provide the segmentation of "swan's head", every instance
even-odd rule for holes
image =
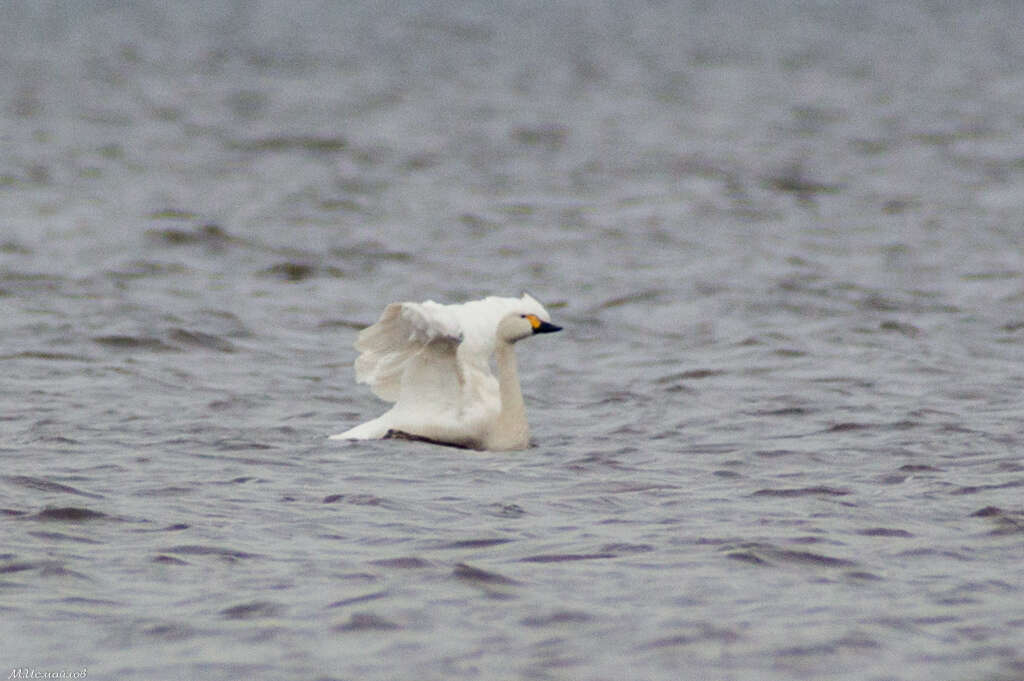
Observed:
[[[505,342],[513,343],[538,333],[548,333],[560,331],[562,328],[541,319],[538,315],[530,313],[510,313],[503,318],[497,329],[497,337]]]

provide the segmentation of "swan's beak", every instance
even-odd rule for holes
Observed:
[[[522,316],[528,320],[531,325],[534,334],[541,333],[547,333],[560,331],[561,327],[552,324],[542,320],[536,314],[527,314]]]

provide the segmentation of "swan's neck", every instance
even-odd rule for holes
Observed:
[[[510,448],[527,447],[529,439],[529,432],[518,374],[516,357],[513,344],[499,340],[495,351],[501,406],[501,412],[492,437],[497,445]]]

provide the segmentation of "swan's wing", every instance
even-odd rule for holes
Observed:
[[[483,448],[488,430],[500,410],[497,380],[490,372],[477,366],[459,364],[452,343],[434,341],[426,345],[406,360],[400,382],[398,401],[389,411],[377,418],[337,435],[331,439],[373,439],[387,437],[391,433],[473,448]]]
[[[424,303],[396,303],[388,306],[377,323],[362,331],[357,338],[356,347],[361,353],[355,362],[357,381],[369,384],[375,393],[383,399],[397,403],[381,417],[338,436],[342,438],[383,437],[390,429],[444,442],[457,443],[472,447],[481,446],[488,427],[500,410],[497,381],[490,372],[486,357],[467,356],[461,351],[464,337],[457,306],[447,306],[428,301]]]
[[[455,352],[462,339],[462,333],[456,317],[443,305],[428,301],[424,303],[393,303],[387,306],[377,322],[359,333],[354,347],[361,353],[355,361],[356,378],[358,382],[370,385],[373,392],[386,401],[396,402],[403,391],[403,376],[413,364],[412,360],[426,351],[431,357],[429,364],[436,363],[439,371],[456,372]],[[422,366],[424,358],[414,364]]]

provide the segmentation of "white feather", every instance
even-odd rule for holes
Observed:
[[[443,305],[432,301],[388,304],[377,323],[360,332],[355,345],[360,354],[355,362],[356,381],[367,384],[379,398],[396,404],[382,416],[331,437],[335,439],[373,439],[386,437],[393,431],[440,442],[478,448],[519,448],[529,433],[523,416],[521,425],[504,414],[499,382],[490,369],[490,357],[495,352],[498,324],[509,315],[533,314],[548,323],[551,319],[544,307],[527,293],[520,298],[492,297],[456,305]],[[511,359],[511,376],[518,392],[514,355]],[[514,405],[505,404],[505,412]]]

